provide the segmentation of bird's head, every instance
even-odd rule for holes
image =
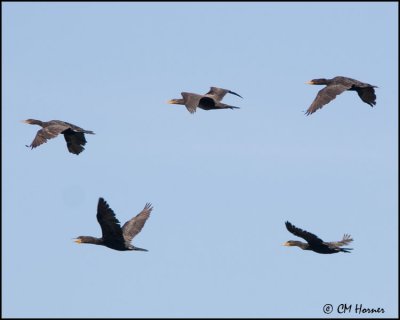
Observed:
[[[168,100],[167,103],[170,104],[180,104],[180,105],[184,104],[183,101],[183,99],[170,99],[172,100]]]
[[[89,243],[89,238],[90,238],[92,237],[80,236],[76,238],[74,238],[74,242],[80,244],[85,243]]]
[[[306,84],[315,85],[323,85],[327,84],[327,80],[323,78],[319,79],[314,79],[307,82],[306,83]]]
[[[21,120],[22,123],[30,124],[34,124],[38,121],[34,119],[28,119],[26,120]]]
[[[77,244],[83,243],[82,238],[84,237],[80,236],[78,237],[73,239],[75,243],[79,243]]]
[[[282,244],[284,246],[300,246],[298,245],[302,242],[291,240],[289,240]]]
[[[80,244],[84,243],[91,244],[100,245],[104,245],[102,238],[97,238],[89,236],[80,236],[76,238],[74,238],[74,239],[76,243]]]

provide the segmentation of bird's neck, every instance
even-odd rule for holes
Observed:
[[[84,237],[82,237],[82,243],[86,243],[98,245],[103,245],[103,241],[102,238],[99,238],[88,236]]]
[[[29,124],[42,126],[43,127],[44,122],[43,122],[39,120],[33,119],[28,120],[31,122]]]
[[[293,244],[294,246],[298,246],[300,248],[304,250],[310,250],[310,248],[309,244],[303,242],[297,241],[296,240]]]
[[[185,103],[184,99],[175,99],[174,102],[174,104],[184,105]]]

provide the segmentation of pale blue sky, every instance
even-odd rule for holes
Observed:
[[[334,308],[331,317],[340,317],[335,308],[342,303],[386,310],[375,317],[394,317],[398,316],[398,3],[159,3],[2,3],[2,145],[3,317],[325,317],[323,306],[329,302]],[[138,213],[148,201],[155,207],[148,222],[132,243],[150,252],[120,252],[99,246],[74,244],[72,238],[81,235],[101,236],[95,213],[99,196],[105,198],[122,223]],[[322,87],[305,85],[308,79],[342,75],[378,86],[376,108],[363,103],[355,92],[346,92],[308,118],[304,113]],[[97,133],[87,136],[86,150],[78,156],[69,153],[62,135],[32,151],[24,146],[30,144],[39,128],[19,122],[29,118],[67,121]],[[280,245],[287,240],[302,240],[289,233],[283,224],[286,220],[321,237],[324,241],[337,241],[346,233],[353,235],[352,254],[322,255]],[[223,102],[241,107],[237,110],[199,111],[192,116],[184,107],[166,104],[167,99],[179,98],[182,91],[205,93],[212,86],[227,88],[242,95],[244,100],[228,94]],[[353,312],[345,317],[361,317]]]

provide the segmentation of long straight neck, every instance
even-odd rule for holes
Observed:
[[[80,243],[86,243],[98,245],[103,245],[104,243],[102,238],[98,238],[89,236],[82,236],[81,238],[82,242]]]
[[[174,99],[173,101],[175,102],[173,104],[185,105],[185,103],[184,99]]]
[[[28,119],[26,122],[30,123],[29,124],[42,126],[42,128],[44,124],[45,123],[39,120],[33,119]]]
[[[310,250],[310,247],[308,243],[300,242],[302,241],[294,241],[293,243],[294,245],[299,247],[304,250]]]

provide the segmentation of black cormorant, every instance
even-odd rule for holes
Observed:
[[[344,235],[342,240],[338,242],[323,242],[320,238],[313,234],[296,227],[287,221],[285,224],[288,231],[297,236],[302,238],[307,241],[307,243],[291,240],[288,241],[283,244],[285,246],[297,246],[304,250],[310,250],[318,253],[325,254],[329,254],[341,252],[350,252],[351,248],[342,248],[340,247],[348,244],[353,241],[350,235],[346,234]]]
[[[314,79],[305,83],[315,85],[326,85],[326,87],[319,91],[316,98],[308,109],[305,114],[309,115],[313,113],[334,99],[340,94],[347,90],[352,91],[357,91],[358,94],[362,101],[368,104],[372,107],[376,104],[376,97],[374,89],[378,87],[365,83],[361,82],[357,80],[345,77],[339,76],[331,79]]]
[[[99,198],[97,213],[97,218],[102,230],[102,238],[97,238],[89,236],[80,236],[76,238],[75,243],[86,243],[106,246],[112,249],[122,251],[132,250],[141,251],[148,251],[148,250],[136,247],[131,244],[131,240],[141,231],[145,223],[149,217],[152,210],[153,209],[150,203],[147,203],[142,211],[134,217],[126,222],[121,228],[119,220],[116,217],[114,212],[103,198]]]
[[[196,108],[200,108],[204,110],[225,109],[239,109],[239,107],[228,105],[220,102],[227,93],[233,94],[242,98],[240,95],[227,89],[224,89],[215,87],[211,87],[209,92],[203,95],[193,93],[181,92],[183,99],[173,99],[168,101],[169,104],[174,104],[185,105],[187,109],[190,113],[196,112]]]
[[[29,119],[22,122],[34,125],[38,125],[42,127],[37,133],[33,141],[29,147],[32,149],[37,147],[44,143],[49,139],[55,138],[57,136],[61,133],[63,134],[66,141],[69,152],[77,155],[83,151],[86,140],[84,134],[94,134],[94,132],[83,129],[70,123],[58,120],[52,120],[47,122],[43,122],[39,120]]]

